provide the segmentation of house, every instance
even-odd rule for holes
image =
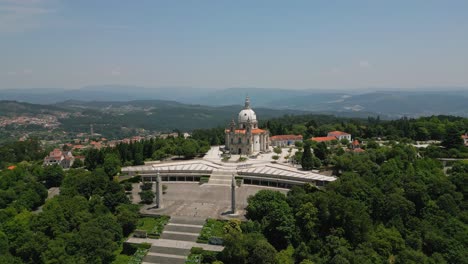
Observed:
[[[318,142],[329,142],[335,140],[337,140],[337,138],[333,136],[328,137],[328,136],[326,137],[312,137],[310,140]]]
[[[270,137],[270,145],[276,147],[285,147],[296,144],[294,143],[296,142],[302,142],[303,138],[303,136],[301,135],[278,135]]]
[[[72,166],[75,159],[71,152],[69,151],[60,151],[62,150],[55,148],[57,149],[55,149],[49,153],[49,155],[44,158],[44,162],[43,164],[44,166],[48,166],[57,164],[61,166],[63,168],[69,168]]]
[[[337,131],[332,131],[328,133],[326,137],[312,137],[310,140],[318,142],[329,142],[335,140],[341,141],[339,140],[343,139],[347,139],[349,141],[351,141],[351,134],[345,133],[347,132]]]
[[[361,148],[361,146],[360,142],[356,139],[351,143],[350,147],[351,148],[346,151],[348,151],[356,153],[361,153],[365,152],[365,150]]]
[[[346,140],[351,141],[351,134],[345,133],[347,132],[337,131],[332,131],[327,134],[327,137],[335,137],[337,140],[348,139]]]
[[[468,146],[468,133],[465,133],[465,134],[461,136],[463,140],[464,145],[467,146]]]

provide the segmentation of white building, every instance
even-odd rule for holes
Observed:
[[[465,146],[468,146],[468,133],[464,133],[466,134],[462,135],[462,138]]]
[[[61,166],[63,168],[70,168],[73,164],[75,159],[72,153],[69,151],[64,152],[59,149],[55,149],[49,153],[49,155],[44,158],[43,166],[48,166],[57,164]]]
[[[301,142],[303,141],[303,136],[301,135],[277,135],[270,137],[270,139],[271,145],[275,147],[285,147],[293,145],[298,141]]]
[[[346,140],[351,141],[351,134],[345,133],[347,132],[337,131],[332,131],[327,134],[327,137],[335,137],[339,142],[342,139],[348,139]]]
[[[225,131],[225,149],[233,154],[239,154],[250,155],[254,153],[269,151],[269,133],[267,130],[259,129],[256,114],[250,107],[250,101],[247,96],[244,109],[239,112],[238,117],[238,122],[237,127],[234,120],[232,120],[229,126]]]

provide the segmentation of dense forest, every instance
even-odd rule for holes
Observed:
[[[353,120],[341,121],[312,120],[307,117],[285,117],[284,121],[272,120],[264,125],[272,128],[272,134],[278,132],[292,133],[297,128],[305,134],[312,127],[313,136],[329,130],[338,129],[353,133],[350,128],[357,127],[356,136],[365,140],[364,152],[356,153],[342,150],[348,142],[316,143],[307,141],[298,145],[298,162],[308,159],[310,168],[332,169],[339,179],[320,189],[312,185],[292,188],[286,195],[272,190],[263,190],[248,199],[246,222],[229,222],[224,237],[225,250],[213,258],[226,264],[259,263],[291,264],[296,263],[468,263],[468,228],[467,199],[468,163],[464,161],[453,162],[445,175],[441,162],[434,158],[452,156],[465,157],[468,148],[463,146],[460,135],[467,130],[467,120],[453,117],[435,117],[389,121],[370,119],[360,124]],[[0,147],[0,263],[112,263],[125,237],[135,228],[138,217],[138,205],[131,205],[124,191],[124,185],[113,181],[121,166],[143,164],[144,160],[163,159],[170,157],[192,158],[207,151],[210,144],[219,144],[223,138],[223,129],[195,130],[192,138],[151,139],[99,150],[88,150],[84,163],[66,171],[57,166],[42,167],[42,158],[46,153],[37,140],[10,143]],[[418,150],[407,143],[417,139],[414,135],[425,128],[430,138],[440,140],[441,144]],[[47,188],[60,187],[60,194],[46,201]],[[386,142],[380,144],[367,136],[386,138]],[[276,131],[278,121],[283,128]],[[368,131],[381,131],[372,134]]]
[[[105,170],[116,170],[115,175],[119,170],[120,166],[143,165],[145,160],[162,160],[174,156],[185,159],[190,159],[199,155],[203,155],[209,150],[210,146],[208,142],[196,139],[179,137],[169,137],[165,139],[159,138],[153,138],[146,140],[128,143],[120,143],[115,147],[110,147],[99,150],[95,149],[91,149],[87,151],[84,164],[88,170],[93,170],[98,167],[103,166]]]
[[[412,146],[396,145],[391,147],[377,147],[376,151],[381,153],[378,158],[371,152],[355,155],[348,153],[338,157],[335,162],[342,172],[339,179],[321,190],[311,185],[294,188],[286,195],[270,190],[262,190],[248,200],[247,215],[248,221],[229,231],[225,236],[226,248],[218,258],[225,263],[304,263],[468,263],[468,227],[467,200],[468,162],[457,162],[448,176],[444,175],[439,161],[428,158],[418,158],[415,150]]]
[[[0,172],[0,263],[111,263],[115,257],[115,253],[122,244],[122,238],[126,236],[135,228],[135,224],[138,218],[138,206],[131,205],[120,184],[112,180],[112,175],[100,168],[93,171],[88,171],[81,169],[73,169],[65,172],[57,165],[44,168],[40,165],[26,162],[22,162],[15,167]],[[47,188],[61,186],[59,195],[51,199],[41,208],[47,196]]]
[[[281,118],[275,118],[266,121],[260,125],[269,130],[271,135],[286,134],[299,134],[304,136],[304,138],[310,138],[314,136],[326,136],[327,132],[337,130],[347,132],[358,138],[366,139],[373,138],[383,138],[396,140],[403,138],[422,141],[427,140],[442,140],[447,136],[451,129],[457,131],[461,137],[461,134],[468,131],[468,118],[448,116],[441,116],[421,117],[416,119],[410,118],[403,118],[396,120],[382,120],[378,117],[376,118],[370,117],[367,119],[353,119],[341,118],[324,115],[302,115],[300,116],[285,116]]]

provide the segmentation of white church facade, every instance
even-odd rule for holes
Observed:
[[[239,112],[237,126],[233,118],[228,128],[225,131],[225,149],[232,154],[250,155],[256,153],[269,151],[269,131],[258,128],[258,121],[255,113],[251,108],[248,96],[245,101],[245,108]]]

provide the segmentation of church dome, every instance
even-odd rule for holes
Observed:
[[[245,102],[245,106],[243,110],[240,111],[238,117],[238,124],[247,123],[249,119],[251,121],[249,122],[256,123],[257,121],[256,115],[255,113],[250,107],[250,102],[249,97],[247,97]]]
[[[247,123],[248,120],[250,120],[250,122],[256,122],[256,116],[255,112],[251,109],[244,109],[240,111],[238,117],[238,122],[239,124],[243,123]]]

